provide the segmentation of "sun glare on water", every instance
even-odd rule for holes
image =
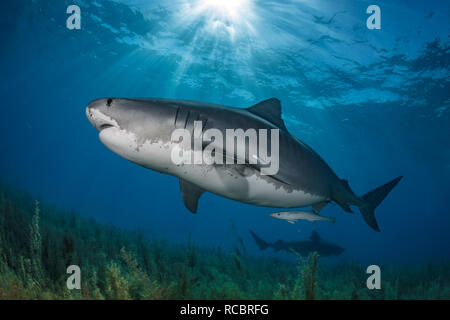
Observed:
[[[258,36],[257,32],[258,28],[258,9],[254,3],[257,0],[180,0],[182,1],[168,23],[172,29],[174,33],[180,33],[180,30],[185,30],[183,41],[186,45],[186,50],[182,50],[182,58],[174,75],[176,79],[180,79],[186,74],[187,70],[191,70],[194,66],[199,66],[199,60],[205,60],[224,61],[224,56],[229,60],[236,59],[249,61],[251,58],[251,53],[250,46],[254,45]]]
[[[228,35],[232,41],[237,35],[247,33],[252,24],[253,11],[252,8],[252,0],[199,0],[188,6],[191,9],[186,11],[191,17],[191,19],[199,19],[205,21],[206,27],[210,33],[223,34],[223,30]]]
[[[246,6],[246,5],[250,1],[244,0],[205,0],[201,1],[201,3],[205,8],[206,9],[213,9],[218,11],[222,14],[224,15],[228,15],[230,17],[237,17],[239,14],[239,9]]]

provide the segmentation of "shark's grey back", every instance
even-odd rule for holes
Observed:
[[[279,129],[279,157],[280,161],[279,170],[274,179],[283,182],[286,189],[301,190],[307,193],[331,198],[333,186],[340,183],[338,178],[322,158],[303,142],[288,132],[281,117],[281,106],[278,99],[270,99],[249,108],[237,108],[214,104],[193,101],[160,99],[144,99],[149,103],[158,103],[176,109],[173,121],[175,127],[193,130],[194,121],[202,121],[203,131],[213,128],[219,130],[225,135],[225,129],[256,129]],[[270,145],[270,135],[268,135],[268,145]]]

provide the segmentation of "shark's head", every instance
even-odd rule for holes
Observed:
[[[334,245],[333,251],[333,255],[338,256],[344,252],[345,250],[345,249],[337,245]]]
[[[114,127],[141,135],[147,135],[149,139],[155,138],[163,131],[164,127],[170,119],[176,109],[175,107],[160,99],[139,99],[117,98],[101,98],[90,102],[86,108],[86,115],[91,123],[97,130],[101,131],[110,127]]]
[[[295,213],[289,212],[275,212],[268,215],[270,216],[277,219],[288,220],[296,220]]]
[[[281,219],[285,216],[280,212],[275,212],[277,213],[270,213],[269,216],[279,219]]]
[[[91,124],[99,131],[99,137],[103,144],[116,153],[129,160],[149,168],[157,170],[162,162],[161,155],[155,151],[156,145],[160,146],[169,142],[173,128],[173,118],[176,111],[176,108],[163,102],[153,99],[102,98],[90,102],[86,108],[86,115]]]
[[[91,124],[100,132],[105,129],[112,127],[119,127],[118,121],[114,118],[112,112],[108,109],[112,106],[113,98],[101,98],[103,99],[98,99],[91,102],[87,105],[86,110],[86,115]]]

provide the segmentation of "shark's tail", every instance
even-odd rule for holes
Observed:
[[[256,242],[260,249],[260,250],[264,250],[268,248],[269,246],[269,244],[265,241],[257,236],[255,233],[250,230],[249,230]]]
[[[369,226],[375,230],[379,232],[380,230],[377,223],[374,213],[375,208],[379,205],[390,192],[398,183],[402,179],[402,175],[393,180],[373,190],[361,197],[361,201],[359,205],[359,208],[364,219]]]

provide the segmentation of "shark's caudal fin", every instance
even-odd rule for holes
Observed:
[[[255,233],[250,230],[249,230],[256,242],[260,249],[260,250],[264,250],[268,248],[269,246],[269,244],[265,241],[257,236]]]
[[[393,180],[373,190],[361,197],[362,203],[358,206],[366,223],[375,230],[379,232],[380,230],[374,215],[374,211],[375,209],[398,183],[402,179],[402,175]]]

